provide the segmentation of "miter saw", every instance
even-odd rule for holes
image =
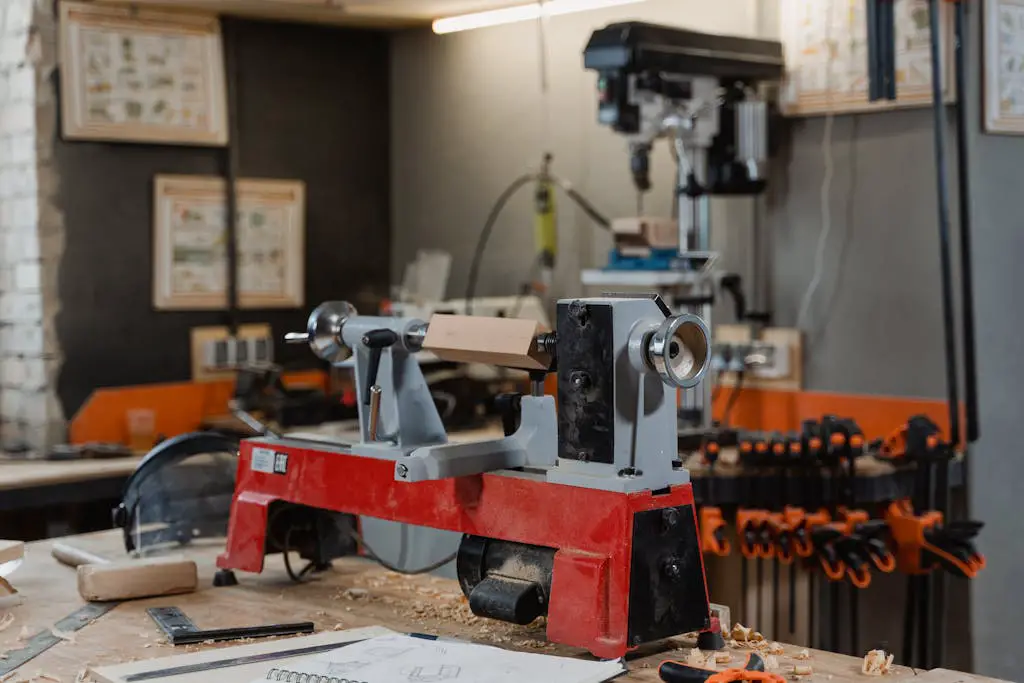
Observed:
[[[311,442],[292,437],[261,437],[242,442],[226,550],[218,559],[219,568],[261,572],[266,553],[296,550],[320,565],[352,549],[339,540],[361,515],[464,533],[457,559],[458,578],[474,614],[523,624],[546,614],[549,640],[587,649],[600,657],[618,657],[641,643],[709,627],[711,619],[689,476],[676,455],[676,389],[697,386],[709,366],[709,329],[697,315],[673,314],[658,295],[610,295],[558,301],[556,332],[530,320],[434,314],[429,322],[412,318],[360,316],[348,303],[324,303],[310,315],[306,332],[288,335],[288,341],[309,344],[317,356],[336,365],[354,356],[361,438],[349,443]],[[480,362],[558,375],[558,396],[520,395],[506,404],[516,412],[500,439],[450,444],[414,354],[422,349],[455,362]],[[291,534],[297,520],[305,520],[300,536]]]

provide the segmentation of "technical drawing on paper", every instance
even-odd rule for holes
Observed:
[[[364,668],[370,666],[373,662],[356,660],[354,661],[332,662],[327,665],[327,675],[338,675],[347,674]]]
[[[457,679],[461,671],[461,667],[457,665],[441,664],[439,665],[418,666],[406,667],[401,670],[401,674],[405,676],[411,683],[435,683],[448,680]]]
[[[783,106],[785,113],[793,115],[823,113],[829,111],[844,112],[927,104],[931,101],[929,0],[894,0],[897,100],[872,103],[868,100],[868,68],[866,6],[864,0],[782,0],[782,39],[785,51],[787,74],[783,90]],[[943,11],[944,89],[948,98],[951,93],[948,63],[949,49],[948,12]]]
[[[372,647],[367,649],[367,654],[379,659],[394,659],[414,649],[409,647],[404,647],[400,645],[385,645]]]
[[[990,132],[1024,133],[1024,0],[986,0],[984,20],[985,24],[985,68],[985,108],[986,130]]]

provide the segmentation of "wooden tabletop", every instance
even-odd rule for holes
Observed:
[[[319,630],[380,625],[399,631],[413,631],[450,636],[515,649],[574,656],[589,656],[579,651],[545,642],[542,622],[524,627],[473,617],[455,581],[431,576],[403,576],[383,569],[369,560],[351,557],[336,561],[333,568],[311,581],[296,585],[288,580],[279,556],[268,558],[266,571],[260,576],[239,573],[239,586],[213,589],[214,559],[223,542],[212,541],[186,549],[184,553],[198,562],[202,589],[194,594],[124,603],[20,668],[8,681],[29,680],[41,673],[69,683],[88,665],[105,665],[179,654],[187,650],[167,645],[145,612],[146,607],[177,605],[203,629],[312,620]],[[9,579],[21,595],[22,603],[9,609],[14,621],[0,633],[0,652],[20,647],[19,639],[51,628],[55,622],[84,605],[77,593],[74,570],[56,562],[50,555],[50,540],[29,544],[25,563]],[[815,672],[799,679],[808,683],[832,683],[863,682],[859,659],[814,650],[808,662]],[[684,658],[692,644],[681,638],[648,645],[630,657],[628,681],[658,681],[656,666],[667,657]],[[118,532],[105,532],[62,539],[66,543],[112,558],[124,557],[123,545]],[[785,655],[778,657],[778,673],[791,673],[798,648],[785,645]],[[902,666],[887,679],[924,681]],[[745,651],[729,650],[733,666],[745,660]],[[986,681],[957,675],[935,681]],[[190,646],[190,651],[226,645]]]
[[[0,462],[0,491],[41,487],[111,478],[125,478],[131,474],[140,461],[141,457],[87,460],[49,461],[45,460],[7,461]]]
[[[125,479],[132,473],[142,459],[138,457],[52,461],[48,460],[0,460],[0,492],[88,482],[103,479]],[[299,429],[294,432],[326,440],[352,440],[358,433],[358,427],[351,422],[332,423]],[[451,435],[452,441],[467,441],[501,437],[500,426],[490,425],[482,428],[455,432]]]

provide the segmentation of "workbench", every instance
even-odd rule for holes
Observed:
[[[12,538],[22,540],[35,540],[58,534],[82,532],[110,527],[110,508],[121,499],[125,484],[141,459],[137,456],[127,458],[60,461],[34,460],[0,460],[0,538]]]
[[[24,460],[0,459],[0,537],[33,540],[48,537],[47,521],[60,521],[73,531],[86,531],[109,526],[110,507],[122,498],[126,482],[143,458],[139,455],[135,457],[69,460]],[[295,430],[313,438],[344,441],[354,438],[358,433],[357,422],[347,421],[300,428]],[[475,440],[501,437],[501,427],[489,425],[478,429],[457,431],[450,436],[454,440]],[[206,425],[211,428],[231,426],[225,418],[216,424]],[[66,506],[76,507],[70,514],[65,511]],[[28,516],[21,513],[32,511]]]
[[[141,457],[62,461],[32,460],[19,461],[7,460],[0,462],[0,510],[20,509],[28,505],[37,506],[59,503],[87,502],[103,498],[120,497],[124,483],[140,461]]]
[[[123,603],[17,670],[5,681],[28,681],[40,673],[70,683],[86,665],[105,665],[166,656],[230,644],[178,647],[167,645],[145,611],[148,607],[177,605],[203,629],[310,620],[321,630],[380,625],[399,631],[439,634],[515,649],[574,656],[587,656],[583,652],[545,642],[542,622],[524,627],[473,617],[455,581],[433,576],[404,576],[385,570],[368,559],[350,558],[335,561],[333,568],[309,581],[298,585],[287,579],[280,557],[270,557],[263,575],[238,574],[239,586],[214,588],[211,582],[221,541],[210,541],[183,549],[199,566],[201,591],[193,594]],[[50,541],[29,543],[25,563],[10,579],[22,596],[22,604],[9,609],[15,620],[0,633],[0,652],[18,648],[20,638],[51,628],[55,622],[84,605],[76,590],[76,571],[57,562],[50,555]],[[684,658],[693,642],[682,637],[646,646],[629,656],[629,675],[616,680],[658,682],[657,665],[667,657]],[[813,650],[809,663],[815,674],[799,679],[808,683],[864,683],[871,680],[859,674],[861,659]],[[120,533],[110,531],[61,539],[67,543],[114,559],[124,555]],[[932,672],[924,678],[902,666],[884,681],[984,682],[990,679]],[[779,657],[780,673],[790,672],[800,648],[785,646],[786,654]],[[746,651],[730,649],[735,665],[745,660]]]

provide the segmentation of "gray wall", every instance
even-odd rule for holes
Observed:
[[[462,297],[474,243],[492,204],[507,184],[524,171],[537,168],[544,150],[554,153],[554,171],[568,179],[608,216],[636,215],[636,196],[631,185],[625,141],[595,123],[595,77],[582,69],[582,49],[593,28],[633,14],[628,7],[551,18],[549,37],[549,94],[542,96],[536,24],[526,23],[437,37],[427,30],[404,32],[392,41],[393,223],[396,237],[391,262],[397,273],[420,247],[444,247],[454,254],[449,294]],[[489,246],[478,294],[510,294],[527,275],[533,253],[531,192],[525,187],[504,212]],[[581,294],[578,271],[605,260],[610,240],[560,195],[560,264],[554,285],[557,295]],[[677,21],[679,16],[692,17],[691,25],[703,30],[753,35],[757,24],[756,0],[721,0],[714,2],[651,0],[641,5],[644,17],[654,21]],[[737,245],[726,252],[741,266],[748,256],[738,248],[747,242],[752,204],[748,201],[729,207],[715,206],[714,217],[720,246]],[[656,155],[655,186],[647,210],[665,213],[671,208],[673,170],[667,149],[661,146]]]
[[[1024,478],[1024,466],[1018,452],[1024,381],[1024,365],[1018,341],[1024,328],[1024,314],[1020,299],[1024,286],[1024,274],[1015,260],[1024,252],[1024,229],[1019,198],[1024,191],[1024,138],[981,134],[981,87],[973,78],[967,96],[971,121],[971,166],[973,233],[978,371],[982,435],[974,454],[970,492],[973,515],[986,522],[981,549],[987,554],[988,567],[972,585],[972,624],[978,669],[1011,680],[1020,680],[1024,654],[1009,634],[1015,629],[1024,608],[1024,596],[1014,588],[1020,576],[1020,562],[1024,554],[1024,519],[1018,510],[1019,494],[1016,484]],[[971,73],[976,73],[981,62],[978,11],[972,11]]]
[[[730,34],[777,37],[776,0],[724,0],[717,2],[651,0],[641,5],[555,18],[549,24],[550,91],[541,95],[535,26],[517,25],[439,37],[422,30],[397,34],[392,41],[393,230],[392,268],[397,273],[420,247],[447,248],[455,256],[449,295],[462,297],[474,242],[491,204],[507,183],[537,162],[543,149],[554,151],[556,169],[610,216],[636,212],[623,140],[595,124],[594,76],[582,69],[580,53],[591,31],[611,21],[635,18]],[[833,132],[832,230],[807,342],[805,384],[812,390],[942,398],[944,393],[932,113],[920,109],[835,118]],[[1024,139],[981,135],[978,121],[980,28],[976,9],[971,16],[968,106],[972,116],[975,240],[983,438],[976,451],[973,484],[974,516],[988,521],[981,543],[991,565],[972,585],[970,606],[965,583],[951,582],[948,665],[970,668],[972,647],[978,672],[1017,678],[1016,621],[1024,606],[1009,586],[1016,558],[1024,554],[1022,524],[1010,507],[1016,492],[1009,483],[1024,475],[1024,468],[1012,454],[1024,365],[1015,348],[1024,322],[1010,298],[1024,287],[1024,275],[1015,273],[1014,257],[1024,252],[1024,234],[1019,217]],[[824,120],[816,118],[791,121],[760,216],[768,298],[781,325],[792,325],[811,275],[821,223]],[[530,192],[523,192],[508,208],[497,226],[480,279],[481,294],[507,294],[525,276],[532,253]],[[609,240],[563,199],[560,206],[561,263],[555,284],[555,295],[579,295],[578,270],[602,264]],[[903,581],[892,576],[873,585],[862,610],[862,644],[898,650]],[[753,204],[748,199],[714,203],[714,245],[725,253],[726,266],[750,276]],[[673,168],[663,148],[656,162],[654,207],[669,206]],[[454,541],[450,538],[431,548],[415,542],[410,564],[440,556]]]

